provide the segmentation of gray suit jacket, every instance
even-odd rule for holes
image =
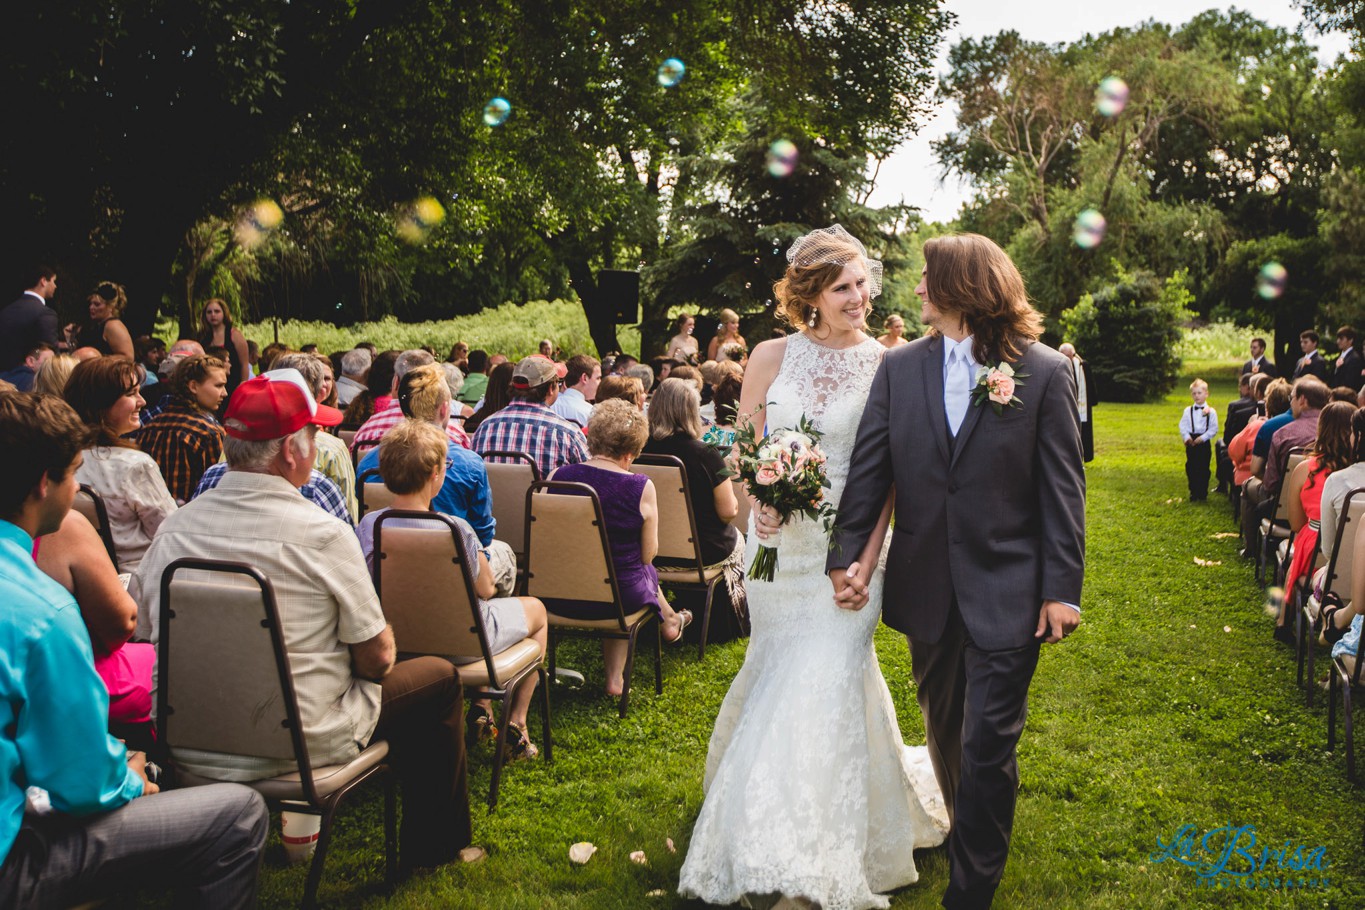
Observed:
[[[941,638],[954,597],[971,639],[983,650],[1019,649],[1033,641],[1042,601],[1048,599],[1079,605],[1083,580],[1085,487],[1074,377],[1067,358],[1041,343],[1031,344],[1015,366],[1017,373],[1029,375],[1015,388],[1022,407],[1007,407],[997,416],[989,403],[970,406],[954,443],[949,438],[944,408],[942,338],[932,335],[887,353],[874,379],[858,433],[847,484],[843,494],[827,571],[855,562],[876,523],[891,485],[895,485],[894,524],[886,576],[883,621],[918,641],[931,644]]]

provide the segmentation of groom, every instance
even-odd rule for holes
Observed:
[[[883,621],[908,636],[930,753],[952,825],[949,839],[950,881],[942,902],[946,908],[989,908],[1006,863],[1018,787],[1016,747],[1025,723],[1027,692],[1043,642],[1059,642],[1077,626],[1083,575],[1085,490],[1074,377],[1067,358],[1037,341],[1043,320],[1027,301],[1023,280],[1007,254],[985,237],[970,234],[930,239],[925,246],[925,272],[916,292],[923,300],[923,322],[935,330],[929,336],[887,353],[872,386],[861,422],[827,567],[840,608],[862,609],[877,554],[862,552],[894,489],[894,531],[886,564]],[[1010,368],[995,375],[993,388],[978,388],[980,369]]]

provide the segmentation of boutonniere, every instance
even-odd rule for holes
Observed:
[[[1014,394],[1017,387],[1022,385],[1029,374],[1015,371],[1009,363],[1003,361],[993,367],[982,367],[978,372],[977,381],[972,393],[973,405],[978,406],[989,401],[997,415],[1002,414],[1004,407],[1022,407],[1022,401]]]

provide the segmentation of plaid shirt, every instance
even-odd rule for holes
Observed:
[[[590,457],[582,430],[557,415],[547,406],[522,400],[515,400],[505,408],[491,415],[480,424],[474,436],[473,447],[480,454],[497,450],[524,452],[534,460],[543,479],[561,465],[584,462]]]
[[[309,481],[298,489],[304,497],[330,514],[353,527],[355,523],[347,507],[345,496],[337,485],[325,475],[315,469],[311,471]],[[194,493],[194,499],[218,486],[229,469],[227,463],[218,463],[213,465],[206,470]]]
[[[385,434],[405,419],[398,401],[395,397],[389,407],[376,413],[363,424],[352,441],[351,449],[353,453],[361,448],[377,445]],[[471,449],[471,441],[469,437],[458,423],[451,421],[447,426],[447,434],[450,440],[466,449]]]
[[[221,459],[225,431],[212,415],[204,412],[191,402],[178,398],[168,404],[154,420],[142,428],[137,437],[137,445],[154,459],[160,469],[170,493],[180,504],[191,499],[205,471]]]

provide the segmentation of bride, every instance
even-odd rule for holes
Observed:
[[[723,702],[710,742],[704,781],[705,797],[681,873],[679,894],[717,904],[817,906],[826,910],[857,910],[890,906],[884,892],[913,883],[919,878],[911,851],[943,842],[948,821],[925,749],[905,748],[872,642],[880,610],[844,611],[836,607],[823,571],[829,540],[820,523],[797,516],[779,531],[775,514],[754,508],[747,557],[751,561],[760,539],[771,547],[780,541],[778,574],[772,583],[748,582],[752,631],[745,662]],[[839,225],[805,234],[788,250],[789,269],[775,287],[779,315],[800,330],[795,335],[758,344],[751,355],[741,395],[740,418],[766,421],[768,430],[795,426],[804,413],[822,433],[831,502],[837,506],[847,473],[859,420],[884,347],[864,332],[870,299],[880,293],[881,263],[867,258],[864,246]],[[869,565],[882,550],[890,513],[888,508],[861,561]],[[880,604],[882,570],[871,581],[871,604]]]

